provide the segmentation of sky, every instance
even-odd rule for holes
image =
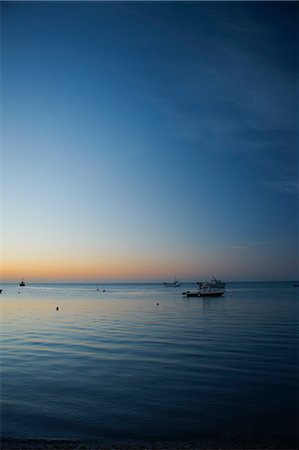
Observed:
[[[27,281],[121,282],[172,281],[175,275],[180,281],[198,281],[215,276],[225,281],[294,280],[298,278],[298,89],[297,80],[298,28],[298,2],[29,2],[1,2],[1,38],[2,218],[2,280],[17,281],[22,277]]]

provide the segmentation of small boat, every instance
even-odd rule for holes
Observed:
[[[19,286],[24,287],[25,286],[25,282],[23,280],[22,278],[22,280],[19,284]]]
[[[199,296],[199,292],[198,290],[196,291],[189,291],[183,292],[183,295],[186,295],[186,297],[197,297]]]
[[[185,295],[188,297],[218,297],[222,296],[225,292],[225,283],[220,280],[218,280],[213,276],[211,281],[209,282],[197,282],[198,289],[195,291],[189,291],[183,292],[183,295]]]
[[[205,284],[207,284],[212,288],[221,289],[225,289],[225,282],[221,282],[223,281],[217,279],[213,276],[210,282],[206,282]],[[198,281],[199,289],[203,283],[199,282]]]
[[[181,284],[176,278],[175,276],[174,282],[165,282],[162,284],[166,287],[180,287],[181,285]]]
[[[214,278],[211,282],[199,283],[198,282],[199,290],[198,288],[199,296],[204,297],[218,297],[223,295],[225,291],[224,288],[220,288],[219,286],[225,286],[225,283],[221,282],[221,281]]]
[[[208,289],[203,289],[199,290],[199,292],[198,296],[201,297],[219,297],[223,295],[225,291],[220,289],[206,288]]]
[[[225,291],[224,290],[208,288],[203,288],[205,289],[199,289],[196,291],[189,291],[183,292],[183,296],[184,295],[187,297],[219,297],[223,295]]]

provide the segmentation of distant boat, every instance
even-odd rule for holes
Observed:
[[[210,282],[208,282],[204,283],[206,285],[209,285],[209,287],[217,289],[225,289],[225,282],[221,282],[223,281],[217,279],[213,276]],[[199,289],[201,285],[203,285],[204,284],[198,281]]]
[[[166,287],[180,287],[181,285],[181,284],[176,278],[175,276],[174,282],[165,282],[162,284]]]
[[[225,291],[224,289],[221,289],[209,287],[205,287],[201,289],[199,289],[199,297],[219,297],[223,295]]]
[[[23,286],[22,287],[26,286],[24,280],[23,282],[23,278],[22,280],[19,284],[19,286]]]
[[[218,297],[223,295],[225,291],[225,283],[220,280],[218,280],[213,276],[210,282],[196,283],[198,284],[198,288],[199,296],[202,297]]]
[[[189,291],[183,292],[183,295],[185,295],[188,297],[218,297],[222,296],[225,292],[225,283],[220,280],[218,280],[213,276],[210,282],[197,282],[198,288],[196,291]]]
[[[199,291],[197,290],[195,291],[189,291],[183,292],[183,295],[186,295],[188,297],[199,297]]]
[[[222,296],[225,292],[225,290],[221,289],[206,287],[202,288],[195,291],[189,291],[183,292],[183,295],[186,295],[186,297],[218,297]]]

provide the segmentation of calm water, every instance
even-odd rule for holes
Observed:
[[[26,438],[66,438],[99,439],[103,442],[133,440],[137,442],[189,441],[203,435],[212,435],[279,438],[296,434],[297,348],[298,290],[290,283],[232,283],[227,285],[225,297],[212,299],[184,298],[181,293],[195,285],[184,285],[180,288],[166,288],[158,284],[126,285],[32,285],[21,288],[15,285],[4,285],[0,299],[2,324],[1,333],[2,354],[1,361],[1,424],[3,437]]]

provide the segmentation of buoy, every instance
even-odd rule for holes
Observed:
[[[159,306],[159,303],[157,303],[157,306]]]

